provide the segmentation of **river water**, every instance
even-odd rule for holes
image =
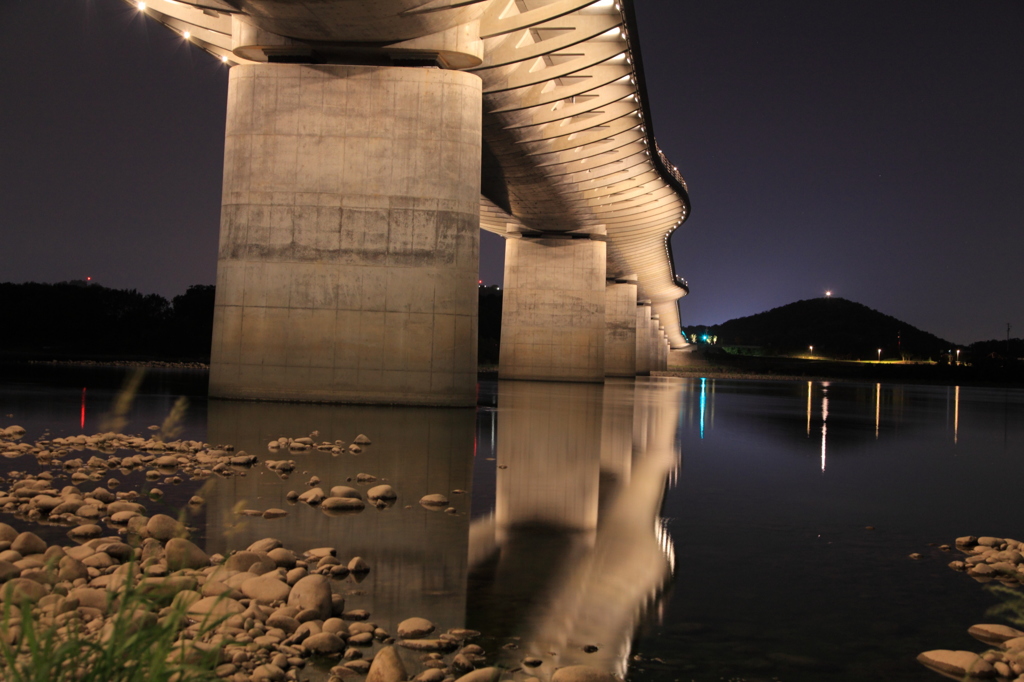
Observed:
[[[145,434],[165,419],[180,394],[190,399],[181,437],[225,444],[266,459],[294,459],[297,470],[285,479],[259,464],[243,476],[157,484],[167,495],[148,511],[177,514],[194,493],[207,498],[205,508],[189,517],[208,553],[227,553],[270,535],[297,551],[326,545],[366,558],[373,569],[361,582],[349,577],[335,588],[387,630],[414,614],[441,626],[478,629],[493,661],[515,668],[526,655],[544,661],[533,673],[545,679],[557,666],[587,662],[633,680],[941,680],[915,662],[917,653],[933,648],[984,650],[965,633],[998,599],[973,580],[946,567],[954,556],[937,548],[963,534],[1024,537],[1024,390],[1013,389],[822,382],[645,378],[587,385],[522,382],[480,382],[478,409],[389,408],[219,401],[205,399],[205,373],[150,370],[125,414],[124,432]],[[95,433],[107,428],[126,370],[6,369],[0,389],[0,426],[17,423],[29,430],[25,439]],[[324,487],[355,483],[359,473],[393,485],[400,497],[393,507],[337,517],[286,500],[288,490],[303,491],[314,474]],[[361,432],[373,441],[358,454],[268,452],[267,442],[282,436],[349,443]],[[429,493],[445,494],[452,509],[447,513],[421,507],[417,500]],[[141,474],[111,471],[124,489],[153,487]],[[35,461],[0,459],[0,474],[36,470]],[[240,515],[239,511],[284,508],[289,516],[272,520]],[[49,541],[66,540],[64,527],[32,528]],[[0,514],[0,520],[23,530],[27,521]]]

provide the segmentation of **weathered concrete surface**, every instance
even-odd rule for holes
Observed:
[[[605,375],[616,377],[631,377],[636,375],[636,361],[637,285],[633,282],[624,282],[612,281],[607,284],[605,292],[605,317],[606,323],[605,346]]]
[[[651,368],[651,350],[649,340],[651,311],[652,309],[649,303],[644,303],[637,306],[636,311],[636,375],[641,376],[646,376],[650,374]]]
[[[263,64],[233,67],[230,73],[221,236],[209,393],[214,397],[437,405],[475,404],[481,126],[481,80],[472,74],[434,69],[324,65]]]
[[[659,333],[660,323],[658,314],[652,314],[649,326],[648,339],[650,358],[650,367],[651,371],[661,371],[659,344]]]
[[[505,379],[594,382],[603,382],[605,371],[605,295],[606,243],[591,239],[513,239],[506,239],[506,250],[499,377]]]

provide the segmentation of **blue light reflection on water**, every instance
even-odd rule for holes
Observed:
[[[700,438],[704,439],[706,401],[706,386],[707,378],[701,378],[700,409]]]

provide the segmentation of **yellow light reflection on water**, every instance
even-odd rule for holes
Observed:
[[[812,403],[812,381],[807,381],[807,418],[806,433],[809,438],[811,427]]]
[[[822,429],[821,452],[821,469],[823,473],[826,468],[826,451],[827,429],[828,407],[828,398],[827,394],[828,388],[828,382],[823,383],[822,412]]]
[[[876,385],[875,426],[875,436],[877,441],[879,436],[880,414],[880,394],[881,386],[879,382]]]

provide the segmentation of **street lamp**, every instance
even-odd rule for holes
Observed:
[[[813,345],[810,345],[809,348],[809,352],[812,356],[813,355],[813,351],[814,349]]]
[[[878,354],[878,362],[880,362],[880,357],[882,349],[879,348],[877,352]]]
[[[959,360],[961,349],[957,349],[956,352],[956,361],[957,367],[959,364]]]

